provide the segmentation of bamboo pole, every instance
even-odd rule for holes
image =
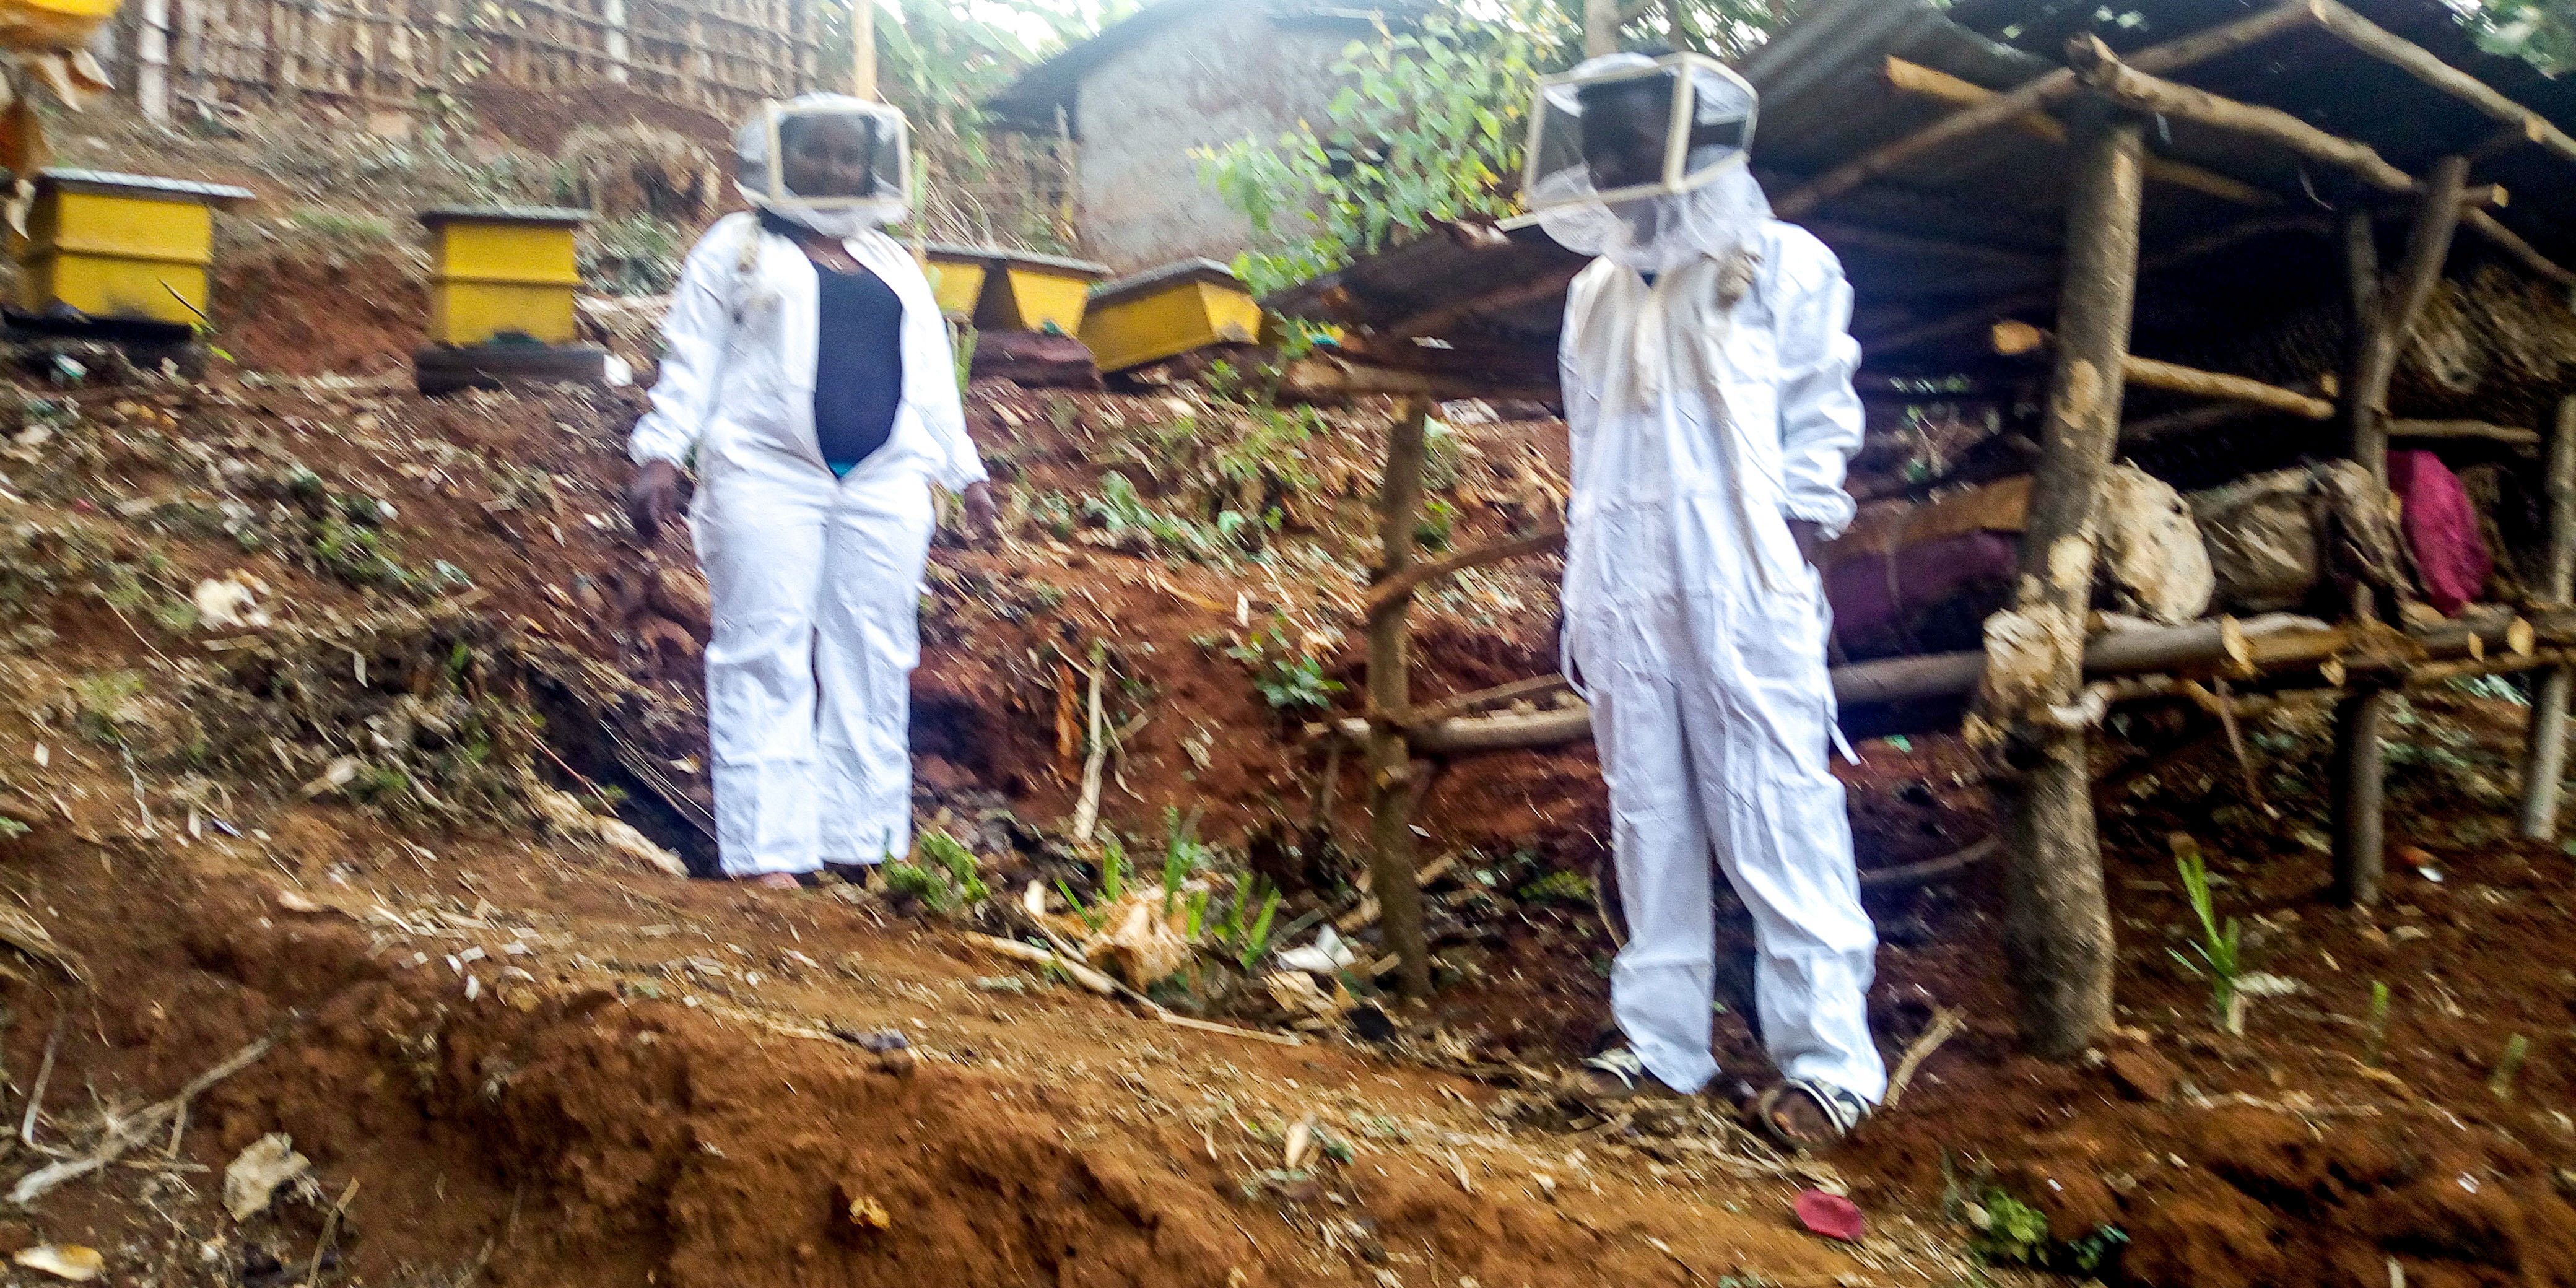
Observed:
[[[2055,706],[2071,704],[2082,685],[2082,627],[2091,598],[2099,496],[2115,445],[2139,264],[2145,124],[2134,116],[2101,112],[2082,123],[2066,220],[2067,263],[2058,317],[2061,335],[2023,544],[2015,608],[2053,639],[2072,634],[2078,646],[2061,649],[2035,700]],[[2016,985],[2024,1043],[2046,1058],[2069,1058],[2086,1047],[2111,1021],[2111,986],[2116,954],[2104,893],[2085,730],[2048,729],[2033,722],[2018,732],[2028,743],[2024,774],[2010,789],[2005,939]]]
[[[1408,997],[1425,998],[1431,991],[1421,897],[1414,881],[1411,821],[1411,754],[1402,731],[1378,722],[1369,737],[1373,885],[1382,899],[1385,946],[1399,958],[1399,985]],[[1379,580],[1399,578],[1414,561],[1414,534],[1421,508],[1429,400],[1415,397],[1402,407],[1391,431],[1380,509],[1382,555]],[[1367,626],[1367,700],[1373,717],[1403,711],[1409,706],[1407,599],[1398,601],[1391,611],[1372,617]]]
[[[2201,167],[2152,156],[2146,159],[2145,174],[2148,179],[2239,204],[2258,207],[2278,206],[2282,199],[2275,193]],[[1890,55],[1885,62],[1885,77],[1895,89],[1959,106],[1976,106],[2002,93],[1955,76]],[[2011,124],[2025,134],[2064,146],[2068,139],[2064,125],[2046,112],[2032,111],[2014,119]]]
[[[2336,407],[2329,401],[2246,378],[2196,369],[2126,354],[2121,359],[2122,375],[2126,383],[2239,403],[2252,404],[2319,421],[2333,419]],[[2054,342],[2047,331],[2016,320],[1995,323],[1991,338],[1996,353],[2006,356],[2025,356],[2046,349]]]
[[[1905,161],[2069,99],[2080,89],[2075,72],[2058,68],[1982,104],[1959,111],[1914,134],[1892,142],[1824,174],[1773,203],[1780,218],[1795,220],[1819,205],[1886,174]],[[2272,8],[2135,54],[2128,65],[2150,73],[2169,73],[2251,45],[2311,21],[2305,0],[2289,0]]]
[[[2544,672],[2533,701],[2523,767],[2519,815],[2520,832],[2528,839],[2545,840],[2555,837],[2564,775],[2571,689],[2576,689],[2576,672],[2560,664]],[[2549,561],[2543,590],[2552,606],[2563,606],[2576,596],[2576,396],[2562,401],[2550,441],[2547,473]]]

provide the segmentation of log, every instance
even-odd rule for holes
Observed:
[[[1567,533],[1561,525],[1528,536],[1460,552],[1433,562],[1411,565],[1371,587],[1366,606],[1366,617],[1372,621],[1410,601],[1423,585],[1474,567],[1563,550]]]
[[[2564,664],[2551,667],[2543,674],[2531,707],[2523,765],[2518,820],[2522,836],[2545,841],[2556,835],[2565,764],[2571,690],[2576,690],[2576,673]],[[2565,605],[2576,596],[2576,396],[2562,401],[2551,439],[2545,483],[2549,504],[2547,531],[2549,557],[2542,591],[2553,605]]]
[[[2144,123],[2134,116],[2099,114],[2083,124],[2066,215],[2066,264],[2058,317],[2061,334],[2021,558],[2021,583],[2013,609],[2047,632],[2080,631],[2090,603],[2095,555],[2094,517],[2117,437],[2124,368],[2139,270]],[[2011,788],[2004,937],[2015,983],[2024,1042],[2043,1058],[2072,1059],[2111,1023],[2116,952],[2107,910],[2084,731],[2032,727],[2020,731],[2029,748],[2023,775]],[[2034,700],[2059,708],[2073,703],[2083,682],[2081,653],[2062,651]]]
[[[2150,155],[2144,172],[2149,180],[2180,187],[2239,204],[2259,207],[2280,205],[2280,196],[2215,171]],[[1885,61],[1885,77],[1898,90],[1961,106],[1973,106],[1998,96],[2000,92],[1891,55]],[[2063,124],[2045,112],[2031,111],[2010,122],[2023,133],[2062,145],[2068,140]]]
[[[1887,174],[1906,161],[2071,98],[2080,86],[2073,70],[2058,69],[1973,107],[1965,108],[1916,133],[1886,144],[1813,180],[1772,203],[1782,219],[1796,220],[1822,203]],[[2288,1],[2238,20],[2138,52],[2129,61],[2132,67],[2151,73],[2169,73],[2248,46],[2312,20],[2304,0]]]
[[[2430,52],[2383,29],[2335,0],[2312,0],[2313,19],[2326,30],[2359,50],[2395,65],[2425,83],[2469,103],[2516,134],[2566,160],[2576,161],[2576,141],[2547,119],[2517,103],[2471,75],[2446,64]]]
[[[2207,371],[2125,354],[2121,360],[2123,381],[2146,387],[2258,406],[2313,420],[2330,420],[2336,415],[2333,402],[2243,377]],[[2025,356],[2045,350],[2053,343],[2049,332],[2024,322],[2006,321],[1995,323],[1991,331],[1994,350],[2003,356]]]
[[[1410,878],[1414,870],[1411,822],[1410,748],[1402,731],[1382,725],[1371,730],[1369,740],[1373,885],[1382,893],[1385,946],[1399,958],[1399,985],[1407,997],[1426,998],[1430,993],[1427,941],[1420,893]],[[1399,578],[1413,562],[1415,530],[1420,518],[1429,400],[1416,397],[1402,408],[1391,431],[1380,508],[1381,582]],[[1373,615],[1367,625],[1367,699],[1372,713],[1394,713],[1409,707],[1407,595],[1394,599],[1392,611]]]
[[[2244,103],[2152,75],[2119,58],[2097,37],[2088,33],[2069,42],[2068,56],[2082,82],[2097,93],[2133,111],[2171,117],[2269,140],[2311,159],[2347,169],[2374,186],[2394,193],[2411,193],[2416,188],[2413,178],[2389,163],[2367,144],[2333,135],[2279,109]]]
[[[2484,440],[2520,447],[2535,447],[2541,444],[2543,436],[2536,430],[2496,425],[2484,422],[2461,420],[2400,420],[2384,421],[2385,432],[2388,438],[2439,441]]]
[[[1280,392],[1300,398],[1347,397],[1374,394],[1387,394],[1441,400],[1475,398],[1553,403],[1561,394],[1552,387],[1511,388],[1476,378],[1363,364],[1317,354],[1293,362],[1282,375]]]
[[[1512,682],[1415,706],[1395,717],[1395,722],[1411,730],[1471,712],[1509,705],[1521,701],[1550,697],[1570,689],[1570,682],[1560,673]]]

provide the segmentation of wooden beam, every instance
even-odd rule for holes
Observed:
[[[2463,221],[2536,274],[2563,287],[2576,288],[2576,273],[2547,258],[2525,240],[2505,227],[2486,210],[2468,210],[2463,217]]]
[[[2383,29],[2335,0],[2310,0],[2313,19],[2327,31],[2361,51],[2395,65],[2426,84],[2463,100],[2533,143],[2566,160],[2576,162],[2576,141],[2540,114],[2517,103],[2471,75],[2445,63],[2430,52]]]
[[[2334,419],[2335,403],[2255,380],[2125,354],[2120,363],[2126,383],[2237,403],[2251,404],[2317,421]],[[2044,329],[2016,321],[2005,321],[1992,326],[1993,349],[2002,356],[2027,356],[2051,348],[2054,338]]]
[[[2280,205],[2279,195],[2235,178],[2191,164],[2150,156],[2144,165],[2147,179],[2195,191],[2226,201],[2260,207]],[[1895,89],[1958,106],[1978,106],[2001,92],[1891,55],[1885,60],[1885,76]],[[2068,140],[2064,125],[2046,112],[2034,110],[2017,117],[2010,123],[2025,134],[2062,145]]]
[[[2544,439],[2539,431],[2466,420],[2392,420],[2385,421],[2385,431],[2388,438],[2428,441],[2451,441],[2474,440],[2490,441],[2518,447],[2537,447]]]
[[[2069,59],[2083,83],[2101,95],[2133,111],[2176,118],[2272,141],[2311,159],[2348,169],[2370,184],[2389,192],[2408,193],[2415,189],[2413,178],[2384,160],[2367,144],[2333,135],[2279,109],[2240,102],[2152,75],[2117,57],[2104,42],[2088,33],[2069,42]]]
[[[2144,121],[2134,116],[2105,113],[2083,125],[2066,212],[2066,263],[2058,320],[2062,334],[2043,423],[2042,455],[2034,477],[2013,609],[2039,643],[2029,691],[2010,698],[2018,709],[1996,708],[1993,669],[1980,684],[1980,714],[2007,729],[2020,745],[2021,778],[2010,786],[2004,938],[2018,999],[2022,1040],[2042,1057],[2067,1060],[2086,1048],[2112,1022],[2112,981],[2116,962],[2091,792],[2086,729],[2042,724],[2042,710],[2072,706],[2083,684],[2083,632],[2091,597],[2096,548],[2095,513],[2115,446],[2138,273],[2143,200]]]
[[[1890,142],[1807,183],[1773,202],[1779,217],[1794,220],[1826,202],[1889,173],[1904,162],[2070,98],[2080,87],[2073,71],[2059,68],[1974,107],[1965,108],[1911,135]],[[2152,73],[2168,73],[2252,45],[2312,20],[2304,0],[2287,0],[2271,9],[2139,52],[2130,59],[2130,66]]]
[[[2556,836],[2566,759],[2571,693],[2576,693],[2576,671],[2563,664],[2549,668],[2543,675],[2532,704],[2522,766],[2518,819],[2520,833],[2529,840],[2549,840]],[[2553,606],[2564,606],[2576,597],[2576,396],[2561,402],[2551,439],[2545,483],[2549,504],[2547,531],[2549,559],[2541,595]]]
[[[1404,339],[1438,335],[1458,323],[1479,313],[1514,308],[1545,301],[1565,292],[1573,280],[1591,262],[1587,260],[1548,273],[1524,283],[1517,283],[1480,296],[1415,315],[1381,331],[1387,338]]]
[[[1369,754],[1373,884],[1382,902],[1386,947],[1398,956],[1401,991],[1416,999],[1429,996],[1430,981],[1423,907],[1413,876],[1411,753],[1402,732],[1381,726],[1370,731]],[[1401,409],[1391,432],[1380,503],[1381,580],[1400,576],[1414,560],[1414,531],[1420,518],[1429,400],[1416,396]],[[1372,713],[1398,712],[1410,706],[1408,628],[1401,600],[1397,610],[1372,619],[1367,626],[1367,700]]]
[[[1566,531],[1561,525],[1531,535],[1457,553],[1430,563],[1412,564],[1371,588],[1366,605],[1366,619],[1373,621],[1407,603],[1423,585],[1474,567],[1559,551],[1565,547]]]

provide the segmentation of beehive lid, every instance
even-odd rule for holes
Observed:
[[[561,207],[496,205],[478,206],[439,207],[421,211],[417,217],[424,226],[434,229],[450,223],[496,223],[572,227],[588,222],[594,213],[586,209]]]
[[[1105,264],[1073,258],[1010,250],[997,247],[977,247],[938,242],[922,243],[923,253],[930,258],[954,262],[970,261],[982,263],[991,268],[1039,269],[1096,279],[1107,277],[1111,269]]]
[[[66,167],[45,169],[37,176],[37,188],[80,193],[193,201],[219,207],[229,207],[257,200],[253,190],[236,186],[116,172]]]
[[[1243,285],[1226,264],[1208,258],[1195,258],[1174,262],[1102,284],[1093,289],[1091,307],[1101,307],[1148,295],[1182,284],[1207,283],[1243,290]]]

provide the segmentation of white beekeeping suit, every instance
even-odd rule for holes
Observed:
[[[1706,149],[1722,167],[1685,189],[1600,201],[1583,167],[1537,176],[1532,192],[1548,230],[1574,249],[1599,255],[1571,284],[1560,362],[1574,467],[1564,599],[1567,669],[1588,697],[1610,801],[1619,886],[1631,936],[1612,970],[1613,1011],[1641,1066],[1675,1090],[1696,1091],[1719,1071],[1710,1051],[1714,969],[1711,855],[1755,918],[1761,1035],[1783,1075],[1874,1104],[1886,1082],[1865,1018],[1876,938],[1860,903],[1843,790],[1826,765],[1837,717],[1826,665],[1827,612],[1819,579],[1793,537],[1793,519],[1838,534],[1855,512],[1842,484],[1846,460],[1862,443],[1862,409],[1850,382],[1860,354],[1846,331],[1852,296],[1833,253],[1808,232],[1774,220],[1737,146]],[[1749,139],[1751,90],[1722,72],[1682,69],[1697,78],[1699,119],[1738,120]],[[1577,67],[1574,77],[1658,66],[1642,55],[1616,55]],[[1556,86],[1559,113],[1577,108],[1570,90]]]
[[[748,212],[719,219],[688,256],[663,331],[666,347],[650,411],[636,424],[629,453],[638,464],[694,458],[698,477],[690,528],[711,589],[714,631],[705,657],[719,848],[728,875],[811,872],[824,863],[873,863],[909,850],[908,676],[918,660],[917,603],[935,516],[930,482],[958,491],[986,477],[965,425],[949,339],[930,288],[913,257],[875,225],[902,210],[899,196],[852,203],[805,202],[777,191],[767,170],[775,122],[756,118],[738,137],[744,192],[759,207],[832,237],[901,299],[902,392],[889,439],[844,477],[835,477],[818,450],[812,405],[817,365],[818,269],[794,240],[762,229]],[[836,96],[810,96],[784,106],[788,112],[837,110],[901,118],[890,109]]]

